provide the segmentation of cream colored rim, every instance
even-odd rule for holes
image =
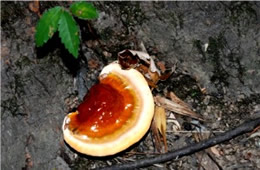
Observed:
[[[106,156],[115,154],[126,149],[130,146],[139,141],[145,134],[148,130],[151,124],[152,119],[154,114],[154,103],[152,94],[150,89],[145,79],[141,73],[134,69],[124,70],[121,69],[120,65],[115,62],[105,66],[100,75],[107,74],[111,72],[123,76],[131,82],[136,91],[140,95],[142,106],[140,117],[135,126],[122,135],[120,137],[113,141],[102,143],[97,144],[80,140],[73,136],[72,132],[68,129],[66,125],[69,121],[68,115],[65,118],[62,127],[65,141],[73,148],[79,152],[89,155],[96,156]]]

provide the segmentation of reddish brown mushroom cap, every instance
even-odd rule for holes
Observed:
[[[134,69],[122,70],[119,64],[115,63],[111,63],[103,69],[100,75],[100,82],[92,87],[82,103],[78,108],[78,111],[68,114],[65,118],[62,127],[65,141],[74,149],[84,154],[95,156],[103,156],[112,155],[124,150],[141,139],[149,129],[154,113],[154,103],[152,94],[148,85],[145,79],[141,73]]]

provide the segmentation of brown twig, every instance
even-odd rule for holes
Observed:
[[[181,157],[188,155],[190,155],[194,153],[208,148],[232,139],[243,134],[250,132],[260,125],[260,118],[256,118],[258,119],[251,120],[242,124],[239,126],[222,134],[203,141],[187,146],[183,148],[166,153],[155,157],[151,157],[133,162],[123,164],[115,165],[108,167],[102,169],[110,170],[115,169],[117,170],[122,169],[131,169],[150,166],[157,163],[162,163],[167,161],[176,160]]]

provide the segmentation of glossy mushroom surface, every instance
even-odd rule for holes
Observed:
[[[112,155],[124,150],[141,139],[145,134],[149,128],[154,114],[154,103],[152,94],[146,81],[141,73],[134,69],[122,70],[119,64],[115,63],[105,66],[100,75],[100,81],[90,89],[88,94],[84,97],[84,101],[79,105],[77,111],[69,114],[65,117],[64,122],[62,127],[65,141],[73,148],[79,152],[89,155],[96,156],[103,156]]]

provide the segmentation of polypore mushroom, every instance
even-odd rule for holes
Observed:
[[[124,150],[141,139],[149,129],[154,113],[154,103],[152,94],[148,85],[145,79],[141,73],[134,69],[125,70],[121,69],[120,65],[116,63],[111,63],[103,69],[99,77],[99,83],[95,85],[90,89],[88,94],[84,97],[84,101],[79,105],[77,111],[69,114],[65,117],[62,127],[65,141],[74,149],[84,154],[95,156],[105,156],[112,155]]]

